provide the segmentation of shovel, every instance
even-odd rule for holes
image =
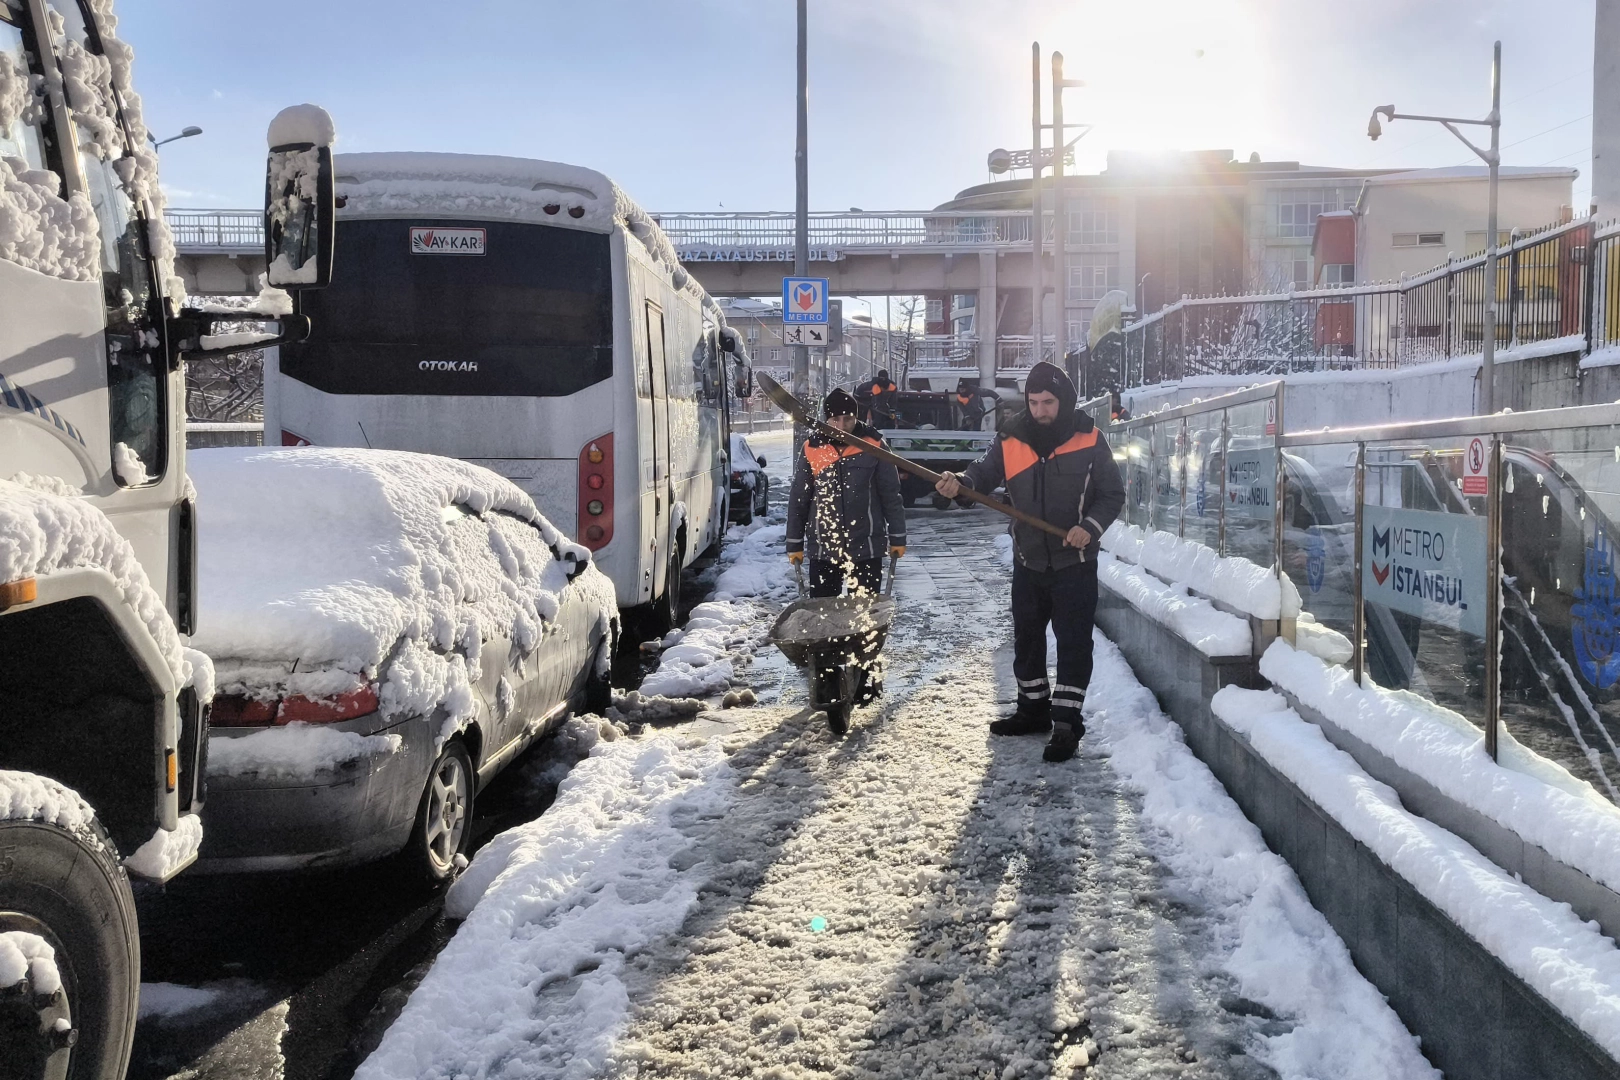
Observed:
[[[771,400],[797,423],[840,445],[853,447],[936,485],[941,475],[886,449],[840,431],[816,418],[806,406],[765,372],[755,372],[756,381]],[[1025,524],[1060,538],[1066,538],[1067,531],[963,485],[960,490],[960,497],[987,507]]]

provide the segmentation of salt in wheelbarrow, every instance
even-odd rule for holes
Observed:
[[[849,715],[854,706],[872,701],[881,690],[881,682],[872,676],[896,610],[892,594],[897,559],[890,557],[887,581],[880,597],[859,596],[803,598],[787,606],[779,615],[769,634],[769,638],[796,667],[807,669],[813,708],[825,711],[831,730],[839,735],[847,732]],[[801,571],[799,582],[801,596],[805,588]]]

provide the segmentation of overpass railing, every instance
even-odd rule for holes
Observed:
[[[1030,213],[1014,211],[972,213],[919,211],[812,213],[809,217],[809,243],[812,248],[830,249],[917,247],[951,248],[1010,247],[1031,244]],[[666,213],[653,215],[674,244],[678,248],[791,248],[795,238],[795,215],[791,213]]]
[[[243,252],[263,252],[264,246],[262,211],[167,208],[164,213],[177,247],[200,252],[238,253]]]
[[[1620,224],[1603,225],[1584,219],[1517,236],[1499,252],[1495,286],[1487,281],[1484,252],[1453,260],[1420,275],[1398,282],[1259,295],[1185,298],[1124,328],[1122,384],[1134,386],[1204,374],[1266,375],[1308,370],[1397,367],[1482,353],[1486,305],[1493,298],[1498,308],[1496,338],[1498,350],[1535,349],[1542,353],[1584,353],[1620,342]]]

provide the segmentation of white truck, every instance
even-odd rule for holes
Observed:
[[[113,36],[112,0],[0,0],[0,1078],[120,1080],[127,1066],[138,1003],[139,945],[130,874],[164,882],[195,859],[200,841],[210,664],[184,646],[196,611],[193,491],[185,475],[184,357],[227,351],[243,337],[214,334],[214,314],[181,307],[153,154],[130,81],[130,50]],[[318,288],[331,273],[330,121],[308,105],[284,113],[273,127],[267,186],[267,249],[273,283]],[[231,322],[264,321],[257,345],[298,340],[308,327],[285,309],[232,313]]]

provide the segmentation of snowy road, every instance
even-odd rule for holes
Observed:
[[[395,1029],[361,1077],[926,1077],[930,1076],[1431,1077],[1411,1038],[1364,979],[1288,871],[1184,746],[1111,645],[1102,642],[1082,755],[1061,767],[1041,763],[1039,739],[990,740],[985,725],[1010,699],[1006,570],[997,558],[1000,523],[985,512],[917,510],[897,590],[903,608],[888,650],[887,695],[879,707],[858,711],[849,737],[837,740],[805,709],[802,679],[774,652],[761,651],[746,674],[768,705],[705,715],[694,728],[613,745],[560,801],[574,822],[565,830],[540,822],[522,842],[533,862],[510,859]],[[602,934],[592,955],[558,964],[544,941],[582,945],[608,901],[637,925],[634,935]],[[619,776],[658,775],[658,784],[639,795],[590,789],[612,766]],[[779,530],[752,535],[743,558],[780,559]],[[543,974],[509,961],[527,949],[549,966]],[[781,582],[780,568],[761,563],[752,579]],[[610,880],[576,881],[581,865]],[[572,852],[550,869],[547,851]]]

